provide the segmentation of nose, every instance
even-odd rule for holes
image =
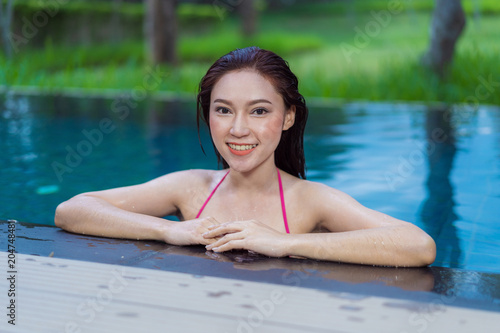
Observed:
[[[236,137],[242,137],[246,136],[250,134],[250,130],[248,126],[248,121],[243,113],[238,113],[233,119],[232,125],[230,130],[230,134]]]

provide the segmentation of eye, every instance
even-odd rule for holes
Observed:
[[[222,114],[230,114],[230,110],[228,108],[224,107],[220,106],[222,107],[217,107],[216,110],[217,113]]]
[[[267,110],[263,108],[258,108],[254,110],[253,109],[252,113],[258,115],[264,115],[268,113],[268,110]]]

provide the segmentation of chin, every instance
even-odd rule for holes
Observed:
[[[264,164],[271,159],[274,161],[274,155],[269,156],[269,159],[263,158],[262,154],[253,154],[256,152],[250,153],[253,155],[244,157],[236,156],[229,152],[223,157],[228,164],[231,169],[237,172],[242,173],[247,173],[252,171]]]
[[[246,173],[251,171],[255,169],[255,167],[254,165],[250,165],[246,163],[231,163],[227,162],[232,171],[233,170],[240,173]]]

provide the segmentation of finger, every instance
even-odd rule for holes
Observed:
[[[219,227],[219,225],[211,225],[206,229],[211,230],[215,229]]]
[[[202,232],[202,237],[207,238],[213,238],[223,236],[219,231],[213,230],[206,230],[203,234]]]
[[[203,239],[199,240],[199,244],[202,245],[207,246],[214,242],[215,242],[215,240],[202,238]]]
[[[214,243],[218,241],[222,237],[206,238],[202,236],[202,237],[199,238],[198,243],[199,244],[204,245],[206,246]]]
[[[221,238],[215,242],[207,246],[206,247],[207,250],[211,250],[214,248],[219,247],[227,243],[228,242],[236,240],[240,240],[244,238],[244,237],[241,233],[237,233],[235,234],[228,234]]]
[[[212,252],[213,251],[218,253],[221,252],[229,251],[235,249],[245,249],[244,242],[244,240],[233,240],[217,247],[212,248]]]
[[[200,242],[200,244],[207,246],[208,246],[217,242],[220,238],[211,238],[205,239],[204,237],[203,241]]]
[[[231,222],[232,223],[221,224],[223,225],[216,226],[212,228],[209,227],[209,231],[205,232],[202,236],[206,238],[211,238],[219,236],[222,236],[226,234],[235,233],[240,231],[243,229],[241,225]]]
[[[211,250],[215,247],[221,246],[227,242],[227,240],[223,240],[222,238],[207,245],[206,248],[207,250]]]

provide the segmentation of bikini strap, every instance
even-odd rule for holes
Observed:
[[[287,220],[285,203],[284,199],[284,195],[282,183],[280,173],[278,167],[277,170],[279,185],[280,194],[281,204],[283,217],[286,233],[288,234],[290,233],[288,224]]]
[[[229,169],[228,171],[223,177],[212,191],[210,195],[209,195],[207,199],[202,206],[200,210],[196,216],[196,218],[200,218],[199,217],[210,200],[213,195],[229,173]]]
[[[278,168],[277,167],[277,171],[279,186],[281,205],[284,223],[285,229],[288,234],[290,233],[287,219],[285,203],[284,198],[284,194],[281,177],[280,173]],[[224,180],[229,173],[229,170],[222,178],[216,186],[212,191],[202,206],[200,210],[196,216],[196,218],[200,218],[199,217],[210,200],[218,188]]]

